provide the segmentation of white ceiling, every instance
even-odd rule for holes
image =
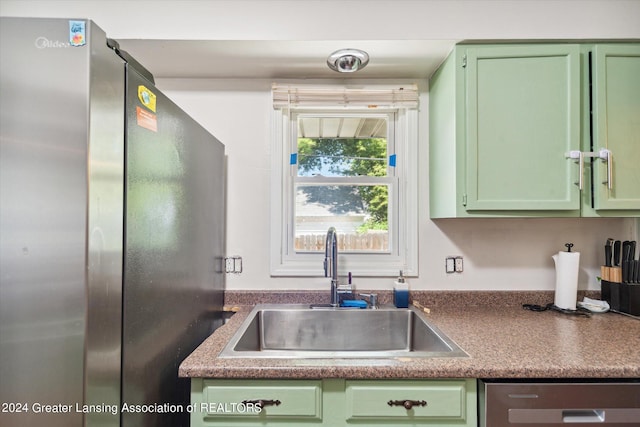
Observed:
[[[286,41],[244,40],[240,41],[182,40],[148,40],[118,39],[121,48],[130,54],[158,78],[307,78],[312,79],[341,78],[428,78],[449,53],[457,40],[373,40],[357,41],[353,40],[309,41]],[[357,48],[369,53],[370,61],[367,67],[356,73],[340,74],[326,67],[326,59],[331,53],[341,48]]]
[[[0,0],[0,16],[13,16],[90,18],[158,77],[215,78],[386,78],[428,78],[457,40],[562,40],[585,39],[636,39],[640,37],[640,0],[295,0],[82,0]],[[365,69],[352,75],[338,74],[326,68],[325,61],[332,51],[348,47],[363,49],[371,54],[371,62]]]
[[[305,138],[360,138],[364,139],[371,138],[387,138],[387,132],[386,119],[382,118],[335,117],[302,117],[298,119],[298,137]]]

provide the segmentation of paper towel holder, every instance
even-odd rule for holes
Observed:
[[[566,253],[567,252],[571,252],[571,248],[575,245],[572,243],[567,243],[564,245],[567,249]]]

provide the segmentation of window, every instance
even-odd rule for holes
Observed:
[[[338,232],[340,249],[344,253],[388,253],[395,242],[389,240],[397,233],[389,233],[389,227],[395,229],[396,214],[389,210],[398,206],[397,180],[389,153],[395,153],[393,141],[393,114],[335,113],[312,112],[308,113],[294,113],[292,123],[297,134],[291,138],[291,161],[293,189],[293,220],[289,226],[293,241],[293,253],[324,252],[324,238],[329,227],[334,226]]]
[[[358,276],[397,276],[399,269],[417,275],[417,115],[416,109],[396,108],[340,108],[323,105],[322,108],[304,107],[275,109],[273,126],[271,272],[272,276],[319,276],[323,274],[325,236],[329,227],[334,226],[338,233],[340,275],[350,272]]]

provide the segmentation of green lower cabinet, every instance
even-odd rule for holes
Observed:
[[[191,426],[262,426],[322,425],[323,413],[323,389],[321,380],[306,381],[286,380],[224,380],[192,379],[191,402],[192,400]]]
[[[404,426],[418,425],[441,426],[476,426],[475,381],[458,380],[420,381],[346,381],[346,413],[347,425]]]
[[[476,380],[469,379],[435,380],[342,380],[338,379],[316,380],[212,380],[194,378],[192,382],[192,404],[191,427],[214,426],[246,427],[259,426],[326,426],[337,427],[360,426],[477,426],[477,409]]]

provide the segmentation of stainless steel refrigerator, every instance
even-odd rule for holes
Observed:
[[[224,146],[155,87],[152,76],[117,46],[94,22],[80,19],[0,18],[0,251],[0,426],[188,426],[189,380],[177,378],[181,361],[222,322],[224,231]]]

